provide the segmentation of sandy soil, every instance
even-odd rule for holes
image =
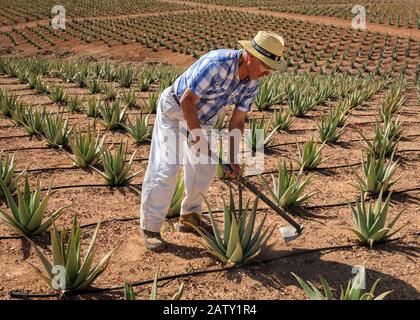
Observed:
[[[406,138],[401,142],[398,175],[403,174],[404,178],[392,189],[397,192],[393,198],[392,216],[404,208],[405,212],[398,224],[411,223],[399,234],[403,238],[397,242],[371,250],[363,248],[315,253],[278,260],[269,264],[222,272],[183,278],[165,283],[159,292],[161,298],[169,298],[182,281],[186,286],[185,299],[304,299],[304,295],[289,273],[294,271],[306,279],[315,281],[318,273],[328,278],[334,287],[350,279],[352,266],[368,261],[368,283],[372,283],[377,277],[383,278],[378,291],[394,290],[393,299],[417,299],[420,286],[417,275],[418,266],[419,180],[417,174],[419,167],[419,137],[418,130],[419,116],[418,105],[406,104],[401,109]],[[118,247],[107,270],[95,283],[98,288],[122,284],[123,280],[136,281],[152,278],[156,265],[161,265],[161,275],[171,275],[216,267],[220,264],[205,252],[198,243],[196,235],[175,233],[173,220],[168,220],[161,231],[169,246],[166,252],[158,254],[147,251],[141,243],[138,218],[140,199],[138,192],[129,188],[76,187],[65,189],[55,190],[48,207],[49,213],[61,206],[72,203],[59,220],[58,225],[69,226],[75,213],[81,224],[109,221],[103,224],[98,241],[98,258],[116,244]],[[309,173],[314,179],[306,192],[319,192],[300,209],[294,211],[297,215],[296,219],[306,227],[304,235],[291,244],[284,245],[277,230],[258,260],[275,257],[291,251],[354,243],[354,236],[344,228],[351,227],[350,211],[346,205],[328,207],[328,205],[354,200],[358,193],[349,183],[354,182],[354,174],[348,167],[333,169],[317,170]],[[65,186],[91,184],[96,185],[103,184],[102,178],[94,171],[71,168],[71,160],[62,152],[50,149],[32,150],[43,147],[43,142],[29,137],[18,137],[25,134],[21,128],[12,127],[9,120],[1,118],[0,126],[0,149],[21,149],[17,152],[18,170],[69,167],[65,170],[30,172],[31,182],[39,178],[45,187],[53,179],[55,186]],[[1,299],[9,299],[10,290],[21,290],[29,292],[50,292],[42,281],[37,277],[28,263],[39,265],[38,260],[26,241],[19,239],[0,240],[0,263],[2,267],[0,294]],[[289,133],[277,134],[271,145],[280,145],[268,151],[265,161],[265,173],[275,169],[278,161],[296,158],[296,140],[304,142],[314,131],[319,116],[329,108],[322,104],[303,118],[296,118]],[[323,154],[329,158],[321,167],[330,167],[360,162],[362,144],[358,135],[349,126],[336,146],[327,146]],[[354,111],[348,121],[371,137],[371,125],[375,118],[377,104],[385,94],[381,91]],[[48,103],[49,98],[39,95],[13,79],[0,76],[0,87],[26,95],[21,99],[25,103]],[[216,179],[207,196],[214,209],[222,209],[221,195],[228,195],[228,187]],[[136,150],[139,158],[147,158],[149,145],[138,146],[120,132],[116,132],[108,137],[107,141],[129,140],[129,152]],[[79,297],[85,299],[119,299],[123,297],[122,291]],[[147,161],[135,162],[132,170],[142,172],[132,182],[141,185]],[[268,209],[268,225],[285,225],[279,216]],[[71,124],[87,125],[88,120],[83,115],[75,114],[71,116]],[[39,238],[35,241],[48,252],[49,248],[47,235]],[[83,245],[87,245],[94,228],[84,228]],[[10,228],[0,224],[0,235],[14,235]],[[146,297],[149,287],[145,286],[137,289],[140,296]],[[48,80],[71,89],[72,85],[61,83],[56,79]],[[251,181],[261,186],[259,177],[251,177]],[[50,111],[58,111],[58,106],[49,104]],[[255,117],[263,116],[261,112],[252,111]],[[133,218],[128,221],[116,221],[124,218]],[[360,173],[360,165],[355,165],[355,169]],[[249,192],[245,192],[245,196],[254,198]],[[408,97],[409,102],[413,93],[409,92]],[[267,207],[260,203],[260,208]]]
[[[107,143],[126,141],[129,154],[137,152],[132,172],[141,172],[132,182],[138,190],[130,188],[84,187],[80,185],[102,185],[104,181],[96,171],[75,168],[68,157],[61,151],[47,148],[42,140],[28,136],[22,128],[15,127],[8,119],[0,118],[0,149],[9,154],[16,153],[17,170],[28,168],[32,186],[38,178],[46,188],[52,179],[54,186],[70,186],[65,189],[54,190],[48,208],[48,214],[66,204],[72,204],[57,221],[57,225],[69,227],[75,214],[82,225],[104,221],[99,233],[97,259],[109,251],[113,246],[117,248],[105,273],[94,283],[95,287],[109,287],[123,284],[124,279],[138,281],[152,278],[156,267],[160,265],[162,276],[220,267],[219,263],[198,244],[198,237],[192,234],[181,234],[174,231],[175,220],[166,220],[162,230],[163,238],[169,243],[168,250],[159,254],[148,251],[143,245],[139,231],[139,206],[142,201],[138,192],[146,169],[149,150],[149,144],[137,145],[125,132],[119,131],[107,134]],[[371,250],[363,247],[342,250],[319,252],[276,260],[270,263],[238,269],[195,276],[187,276],[171,281],[164,281],[159,288],[159,298],[169,299],[183,281],[185,285],[184,299],[306,299],[305,295],[289,272],[294,272],[307,280],[318,282],[317,274],[325,276],[336,290],[350,278],[352,267],[366,261],[369,287],[377,278],[382,278],[377,293],[393,289],[392,299],[419,299],[420,282],[418,275],[419,266],[420,182],[418,175],[420,164],[420,116],[418,92],[410,84],[400,118],[404,123],[404,139],[400,142],[398,160],[400,164],[396,174],[404,176],[392,189],[394,193],[390,218],[394,217],[400,210],[406,209],[397,226],[410,222],[401,232],[398,241]],[[287,245],[283,243],[277,229],[257,261],[307,249],[354,244],[354,236],[346,228],[352,227],[350,210],[345,203],[356,199],[358,191],[350,185],[356,179],[348,164],[360,174],[361,151],[363,144],[354,127],[372,138],[372,127],[377,117],[377,107],[385,92],[381,90],[353,111],[349,118],[349,125],[336,145],[324,147],[323,156],[328,158],[320,169],[305,173],[313,178],[306,192],[318,192],[304,206],[293,211],[298,222],[305,226],[305,233],[295,241]],[[34,272],[30,264],[41,265],[27,241],[20,239],[1,239],[1,236],[14,236],[13,230],[0,222],[0,299],[11,299],[10,290],[49,293],[48,287]],[[60,43],[59,56],[84,57],[142,62],[159,62],[187,66],[196,60],[190,56],[173,53],[167,50],[152,51],[134,44],[109,47],[101,43],[82,44],[74,40]],[[266,154],[264,172],[275,171],[279,160],[292,161],[296,169],[297,141],[304,143],[312,134],[317,138],[316,127],[319,117],[335,103],[326,103],[309,112],[306,117],[296,118],[289,132],[276,134]],[[15,79],[0,74],[0,87],[19,96],[24,105],[41,105],[51,112],[58,112],[59,108],[47,96],[38,94]],[[349,22],[341,19],[259,11],[261,13],[319,24],[332,24],[348,28]],[[207,196],[215,211],[222,208],[222,196],[226,198],[230,189],[216,178]],[[381,25],[367,24],[370,31],[420,39],[420,35],[410,30]],[[56,78],[44,78],[48,83],[62,86],[71,94],[83,95],[83,101],[91,95],[85,90]],[[267,212],[267,225],[283,226],[285,222],[271,210],[265,210],[266,206],[261,202],[258,220]],[[108,293],[79,296],[75,299],[123,299],[123,291],[117,290]],[[68,114],[70,124],[85,129],[90,121],[83,114]],[[38,54],[29,44],[14,50],[13,54],[29,56]],[[46,254],[50,255],[48,234],[34,239]],[[83,249],[86,250],[94,228],[87,227],[83,229]],[[136,287],[137,294],[145,299],[150,291],[150,286]],[[222,6],[200,4],[174,0],[174,2],[215,9]],[[418,60],[418,53],[411,56],[410,72],[412,73]],[[272,115],[272,111],[262,113],[255,110],[251,114],[256,117]],[[256,8],[233,8],[228,9],[257,13]],[[261,187],[260,177],[250,177],[251,181]],[[129,115],[132,120],[140,111],[138,107]],[[245,197],[255,198],[249,191],[245,191]],[[148,93],[139,93],[139,98],[146,98]],[[48,57],[55,57],[50,52],[41,53]],[[5,210],[8,206],[2,201],[0,207]],[[379,55],[375,52],[374,63]]]

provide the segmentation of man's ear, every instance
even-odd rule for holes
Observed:
[[[249,53],[248,52],[248,57],[250,62],[254,62],[257,58],[253,55]]]

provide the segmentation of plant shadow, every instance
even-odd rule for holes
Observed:
[[[394,193],[392,196],[391,203],[395,203],[406,204],[410,203],[411,204],[420,205],[420,197],[412,195],[407,192],[397,192],[399,193]]]
[[[43,234],[36,236],[32,238],[31,239],[35,245],[42,249],[50,254],[51,250],[50,246],[51,240],[50,233],[48,232],[44,232]],[[27,260],[29,258],[31,249],[32,247],[32,243],[25,238],[21,238],[21,245],[23,260]]]
[[[234,270],[228,271],[226,277],[240,283],[244,275],[245,275],[259,282],[264,287],[276,290],[285,294],[290,294],[287,289],[290,285],[302,289],[290,272],[293,272],[306,281],[310,281],[316,285],[321,284],[318,275],[324,276],[334,290],[333,296],[339,296],[339,292],[340,284],[345,287],[350,279],[355,276],[352,273],[354,266],[339,262],[324,260],[322,253],[314,251],[314,252],[302,254],[306,249],[292,249],[291,251],[273,250],[270,246],[263,250],[259,260],[268,259],[275,257],[285,256],[270,262],[258,264],[258,259],[255,265],[246,269]],[[392,299],[414,299],[418,298],[418,292],[415,287],[408,283],[391,275],[369,269],[369,265],[366,266],[366,287],[368,291],[378,278],[381,278],[376,295],[389,290],[395,291],[390,297]],[[397,252],[410,255],[418,259],[419,248],[400,243],[389,243],[377,247],[374,252]],[[292,252],[298,255],[287,257]],[[358,249],[348,249],[349,251]]]

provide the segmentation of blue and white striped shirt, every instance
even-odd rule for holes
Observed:
[[[173,85],[174,91],[179,101],[187,87],[200,98],[197,104],[197,111],[199,120],[201,124],[214,124],[217,118],[217,114],[223,110],[226,106],[234,104],[237,109],[248,113],[251,109],[254,98],[257,93],[259,85],[259,80],[253,80],[245,79],[241,81],[238,74],[239,58],[242,50],[218,49],[207,53],[204,55],[192,65],[180,76],[176,79]]]

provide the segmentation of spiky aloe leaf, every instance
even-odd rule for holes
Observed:
[[[145,103],[146,108],[149,110],[149,113],[154,114],[156,113],[157,109],[158,102],[159,96],[157,93],[153,92],[151,93],[149,93],[148,99]]]
[[[50,94],[49,97],[56,103],[60,104],[65,102],[66,101],[66,97],[67,95],[65,91],[62,87],[57,86],[50,90]]]
[[[68,145],[68,140],[73,128],[68,129],[68,117],[63,122],[63,114],[61,113],[54,116],[50,113],[45,113],[45,121],[42,130],[46,139],[47,145],[54,148],[64,147]]]
[[[128,92],[129,93],[124,92],[122,97],[124,102],[125,102],[126,107],[130,109],[134,108],[136,106],[137,98],[134,89],[133,89]]]
[[[285,131],[289,130],[293,122],[293,119],[289,110],[285,109],[280,109],[282,110],[275,110],[274,113],[274,119],[273,126],[277,128],[278,131]]]
[[[310,300],[327,300],[327,297],[322,294],[312,283],[308,281],[307,283],[301,278],[299,276],[292,272],[291,274],[294,276],[305,292],[308,296]]]
[[[43,128],[45,125],[45,118],[46,112],[44,107],[42,111],[38,109],[34,109],[31,105],[25,114],[25,119],[24,123],[22,123],[23,128],[25,129],[27,133],[31,135],[38,134],[44,134],[43,132]]]
[[[340,128],[338,125],[338,118],[334,118],[333,114],[329,113],[326,117],[321,117],[321,119],[319,123],[318,124],[318,131],[321,142],[330,143],[335,143],[339,138],[343,132],[346,125],[344,125]]]
[[[105,127],[112,130],[122,128],[124,123],[127,116],[127,107],[121,109],[120,99],[119,101],[118,99],[112,102],[111,107],[108,101],[105,102],[105,104],[100,105],[100,109],[103,120]]]
[[[35,190],[32,194],[29,187],[29,182],[28,175],[25,173],[25,178],[23,191],[18,191],[18,202],[17,205],[9,190],[0,178],[0,187],[2,188],[7,200],[8,205],[13,215],[10,215],[3,210],[0,210],[0,218],[19,233],[27,236],[31,236],[43,233],[61,214],[63,210],[69,207],[70,205],[62,207],[54,212],[50,217],[43,221],[50,194],[50,189],[42,201],[40,196],[41,188],[39,181]]]
[[[245,142],[248,148],[249,148],[254,152],[263,150],[264,147],[267,147],[272,140],[274,136],[277,132],[278,127],[274,127],[270,132],[270,126],[271,120],[266,122],[264,115],[259,119],[251,118],[250,123],[250,129],[246,131],[244,136]]]
[[[168,209],[167,217],[173,217],[178,216],[180,215],[181,203],[183,199],[184,195],[184,180],[181,174],[181,172],[180,171],[177,177],[175,189]]]
[[[137,298],[132,286],[126,281],[124,283],[124,296],[125,300],[136,300]],[[149,300],[156,300],[158,299],[157,292],[157,283],[159,279],[158,277],[159,275],[159,266],[155,272],[152,286],[151,293],[149,297]],[[177,292],[172,296],[172,300],[180,300],[184,291],[184,283],[182,283]]]
[[[381,279],[377,279],[369,292],[365,292],[361,285],[362,285],[364,279],[363,278],[365,274],[365,268],[364,264],[360,267],[359,265],[358,271],[354,279],[349,281],[347,285],[345,291],[342,285],[340,285],[341,290],[339,300],[380,300],[384,299],[384,298],[393,291],[388,291],[381,294],[375,298],[374,293],[375,295],[376,288],[380,280]],[[306,282],[294,273],[292,271],[292,275],[294,276],[305,292],[310,300],[333,300],[335,299],[328,283],[322,276],[319,276],[321,282],[324,289],[324,293],[322,293],[309,281]]]
[[[51,232],[53,259],[53,264],[51,264],[38,248],[35,243],[31,242],[35,250],[43,265],[45,272],[43,278],[52,289],[65,292],[82,290],[88,286],[99,276],[104,272],[111,256],[116,247],[111,250],[92,268],[92,263],[95,250],[95,243],[100,224],[98,224],[93,235],[83,263],[81,254],[80,243],[81,234],[79,225],[76,218],[74,218],[69,239],[66,241],[65,230],[58,232],[53,222]],[[65,270],[66,278],[65,284],[61,284],[61,288],[54,287],[52,282],[54,275],[52,270],[54,266],[59,266]]]
[[[17,186],[20,179],[23,175],[24,171],[19,174],[15,176],[16,161],[15,160],[16,155],[14,154],[10,160],[8,155],[4,156],[2,151],[0,151],[0,179],[11,194],[16,191]],[[3,198],[5,195],[2,188],[0,188],[0,198]]]
[[[82,105],[83,111],[87,117],[97,118],[100,114],[100,110],[102,107],[102,103],[99,99],[95,97],[91,97],[88,101],[87,106],[83,105],[83,107]]]
[[[284,161],[282,166],[280,161],[278,167],[279,169],[277,177],[276,179],[274,175],[272,175],[272,187],[268,182],[264,177],[265,176],[260,175],[263,185],[270,194],[274,201],[281,207],[288,207],[297,206],[301,204],[308,199],[316,193],[314,193],[304,196],[302,194],[305,188],[310,181],[310,177],[303,180],[302,177],[303,173],[301,168],[298,176],[288,172],[287,167]],[[291,163],[290,166],[291,169]]]
[[[125,162],[127,154],[127,150],[124,144],[120,143],[118,148],[112,153],[112,146],[102,152],[101,158],[101,162],[105,171],[101,171],[91,165],[90,167],[99,173],[106,181],[110,186],[117,186],[126,185],[132,179],[142,171],[140,171],[135,173],[131,175],[129,175],[136,152],[133,153],[127,165]]]
[[[391,193],[390,192],[384,203],[382,203],[382,195],[383,191],[381,190],[376,201],[374,209],[371,203],[366,206],[365,197],[365,193],[361,192],[360,203],[356,201],[356,206],[349,205],[353,215],[354,229],[349,229],[358,236],[360,244],[368,244],[372,247],[375,242],[380,242],[385,240],[395,233],[395,232],[389,235],[391,229],[399,218],[402,212],[399,213],[388,226],[385,226],[391,197]]]
[[[89,125],[86,133],[81,133],[79,129],[72,134],[70,141],[70,146],[72,153],[71,158],[79,167],[84,168],[91,164],[93,166],[99,163],[101,159],[101,155],[103,146],[106,136],[105,133],[100,139],[100,132],[98,132],[95,139],[95,127],[91,131],[90,124]]]
[[[127,281],[124,281],[124,299],[127,300],[136,300],[136,295],[133,288],[132,287]]]
[[[238,209],[239,217],[237,215],[232,190],[230,190],[230,200],[229,205],[224,204],[224,226],[223,239],[221,233],[218,228],[209,204],[204,196],[203,197],[209,208],[210,218],[213,229],[213,236],[203,229],[195,227],[201,237],[201,243],[209,252],[220,260],[224,264],[231,266],[248,262],[257,255],[265,244],[271,234],[268,228],[264,228],[265,216],[256,231],[253,231],[257,209],[257,199],[255,202],[252,211],[248,213],[248,209],[242,207],[242,201],[240,200]]]
[[[281,96],[277,88],[273,83],[268,80],[265,80],[260,86],[256,96],[254,102],[258,109],[258,110],[262,111],[270,109],[272,106],[280,102],[281,98]]]
[[[318,149],[316,143],[312,136],[309,141],[307,141],[304,145],[302,149],[297,142],[298,154],[298,160],[301,166],[304,170],[313,169],[320,165],[321,163],[325,162],[328,158],[322,159],[321,152],[325,145],[324,141]]]
[[[357,184],[352,184],[357,187],[362,191],[368,194],[379,194],[380,191],[386,192],[402,177],[400,176],[395,179],[393,179],[395,172],[398,167],[398,163],[393,161],[393,156],[391,156],[391,159],[387,162],[384,156],[377,158],[373,156],[368,152],[366,156],[366,162],[362,155],[362,164],[363,174],[362,176],[358,175],[356,171],[352,168],[357,180]]]
[[[151,139],[152,134],[153,130],[153,127],[150,127],[149,124],[150,113],[145,116],[144,117],[142,113],[138,116],[137,117],[134,126],[128,118],[128,123],[122,126],[127,130],[127,131],[134,139],[137,143],[141,143],[152,140]]]

